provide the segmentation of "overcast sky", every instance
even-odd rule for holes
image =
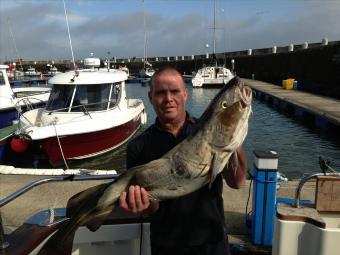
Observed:
[[[122,58],[143,57],[144,47],[144,28],[143,17],[145,13],[148,44],[148,57],[165,56],[177,56],[197,54],[203,54],[213,51],[213,34],[214,0],[144,0],[76,0],[65,0],[74,55],[77,60],[88,56],[92,51],[97,57],[105,58],[109,50],[112,56]],[[234,51],[287,45],[319,42],[325,37],[332,41],[340,40],[340,0],[216,0],[216,52]],[[23,60],[50,60],[71,59],[71,52],[65,17],[63,0],[0,0],[0,61],[13,60],[19,55]]]

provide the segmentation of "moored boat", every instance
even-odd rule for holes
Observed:
[[[223,85],[228,83],[234,76],[229,69],[222,65],[217,65],[217,61],[215,65],[208,66],[202,67],[204,68],[199,69],[192,79],[192,83],[193,87],[204,87],[219,86],[223,86]]]
[[[28,67],[26,71],[24,73],[25,76],[30,76],[30,77],[34,76],[32,77],[40,76],[41,74],[41,72],[37,71],[36,70],[36,69],[32,67]]]
[[[6,65],[0,65],[0,128],[3,128],[12,125],[13,121],[18,120],[19,114],[28,110],[38,107],[42,107],[46,103],[49,96],[51,88],[47,87],[43,87],[33,86],[27,87],[25,86],[12,88],[9,81],[6,70],[9,67]]]
[[[139,99],[126,99],[125,84],[128,75],[123,71],[111,69],[99,69],[100,63],[99,59],[91,57],[84,60],[86,69],[69,71],[52,77],[48,82],[52,87],[51,95],[45,108],[37,109],[27,112],[20,118],[18,134],[28,138],[41,147],[49,162],[54,166],[63,164],[67,165],[66,160],[80,159],[92,157],[102,154],[117,148],[126,142],[134,135],[141,125],[146,123],[146,116],[143,101]]]

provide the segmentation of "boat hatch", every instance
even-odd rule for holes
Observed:
[[[107,110],[114,107],[118,102],[120,98],[121,90],[121,83],[112,83],[110,84],[74,85],[53,85],[52,91],[46,106],[46,111],[57,112],[81,112],[85,110],[88,111],[100,111]]]

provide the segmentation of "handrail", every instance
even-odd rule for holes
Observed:
[[[0,200],[0,208],[17,198],[28,191],[37,186],[41,185],[45,183],[53,182],[70,181],[74,181],[95,180],[103,180],[110,179],[114,180],[115,179],[120,175],[116,174],[111,174],[109,175],[84,175],[78,176],[74,175],[54,176],[53,176],[46,178],[41,179],[30,183],[20,189],[9,195],[3,199]]]
[[[340,173],[334,172],[330,173],[315,173],[307,175],[304,176],[300,181],[295,191],[295,197],[294,204],[296,208],[300,208],[300,195],[303,185],[308,181],[319,176],[340,176]]]

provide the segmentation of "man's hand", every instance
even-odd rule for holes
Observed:
[[[139,213],[143,212],[149,214],[153,213],[154,212],[158,209],[158,202],[150,202],[149,197],[147,192],[144,188],[137,185],[135,186],[133,186],[133,185],[129,187],[128,192],[122,192],[121,196],[120,197],[120,206],[124,209],[128,211],[130,211],[134,213]]]

